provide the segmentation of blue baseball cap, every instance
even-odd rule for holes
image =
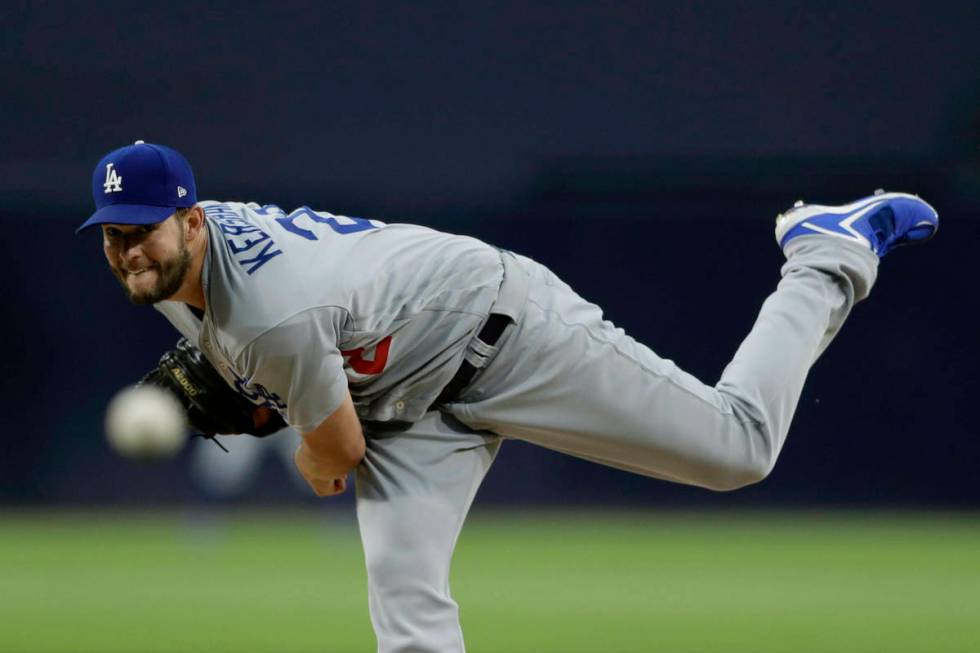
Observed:
[[[180,153],[168,147],[138,140],[132,145],[115,150],[101,159],[94,169],[92,179],[92,193],[97,211],[75,231],[78,233],[92,226],[109,223],[135,225],[155,224],[166,219],[178,208],[193,207],[197,200],[195,183],[190,165]]]

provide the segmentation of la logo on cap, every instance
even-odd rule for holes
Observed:
[[[110,162],[106,166],[106,175],[105,182],[103,185],[105,194],[122,191],[122,176],[117,174],[116,170],[114,168],[114,164]]]

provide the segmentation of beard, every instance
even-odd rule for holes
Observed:
[[[185,243],[181,242],[179,251],[170,259],[156,264],[157,272],[157,280],[153,287],[147,290],[133,291],[127,284],[128,273],[124,270],[113,267],[113,272],[121,284],[126,295],[133,304],[142,305],[154,304],[165,300],[173,295],[179,290],[190,267],[191,261],[190,253]]]

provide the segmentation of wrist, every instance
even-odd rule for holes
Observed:
[[[349,472],[359,463],[360,459],[354,460],[349,455],[340,455],[334,451],[313,446],[304,438],[296,455],[298,459],[303,459],[310,471],[323,480],[346,477]]]

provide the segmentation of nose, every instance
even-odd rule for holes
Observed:
[[[138,262],[144,255],[142,248],[139,242],[134,242],[127,239],[124,242],[120,252],[120,257],[121,261],[125,267],[130,268],[135,267],[131,264]]]

